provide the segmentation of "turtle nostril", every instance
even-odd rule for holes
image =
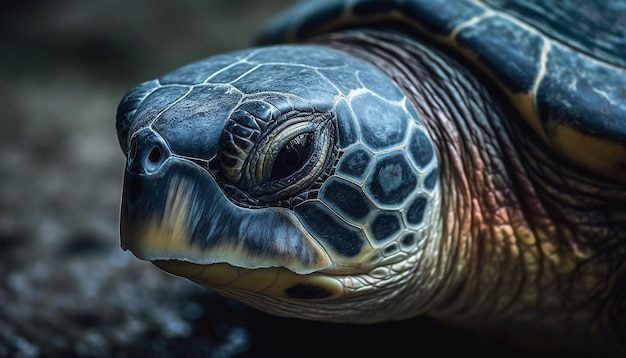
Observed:
[[[133,136],[129,144],[127,163],[127,171],[140,175],[147,174],[151,174],[159,170],[166,161],[170,154],[167,144],[164,140],[152,131],[142,130]]]
[[[161,151],[156,145],[150,152],[148,158],[148,160],[152,163],[156,163],[160,161],[161,157]]]

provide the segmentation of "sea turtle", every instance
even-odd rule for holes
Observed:
[[[302,3],[273,22],[261,37],[259,47],[218,55],[186,66],[131,89],[119,104],[116,122],[119,141],[127,159],[121,211],[122,247],[168,271],[277,315],[340,322],[379,322],[426,314],[463,325],[552,346],[586,349],[624,350],[626,322],[626,2],[596,1],[460,0],[456,1],[320,0]]]

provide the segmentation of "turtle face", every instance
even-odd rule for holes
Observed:
[[[248,50],[217,56],[182,68],[153,81],[138,86],[128,93],[118,108],[117,125],[119,139],[127,159],[121,215],[122,246],[140,258],[151,261],[167,271],[215,288],[242,290],[277,297],[325,299],[359,294],[372,288],[390,286],[417,253],[435,214],[438,183],[437,163],[432,143],[414,108],[395,84],[372,65],[337,51],[313,46],[281,46]]]

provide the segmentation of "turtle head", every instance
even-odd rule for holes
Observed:
[[[259,297],[275,302],[346,301],[372,291],[393,291],[394,284],[411,276],[410,268],[432,228],[437,205],[438,172],[434,147],[414,107],[397,86],[374,66],[341,52],[320,47],[288,45],[253,49],[213,57],[182,68],[130,90],[118,107],[117,128],[120,144],[127,157],[121,212],[122,247],[170,272],[227,294],[234,295],[257,307],[280,314],[281,304],[268,307]]]

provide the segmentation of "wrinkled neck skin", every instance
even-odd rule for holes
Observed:
[[[626,251],[626,195],[623,184],[613,183],[582,173],[564,163],[532,133],[497,88],[488,88],[463,65],[398,34],[378,32],[348,32],[324,36],[316,41],[374,63],[398,83],[414,102],[437,147],[440,171],[442,205],[439,226],[419,257],[411,291],[425,293],[409,296],[414,301],[406,314],[425,313],[459,323],[517,336],[527,334],[529,340],[537,341],[535,335],[546,339],[548,344],[568,344],[566,337],[589,347],[617,344],[626,334],[626,266],[623,259]],[[415,287],[424,284],[424,276],[428,279],[429,288]]]

